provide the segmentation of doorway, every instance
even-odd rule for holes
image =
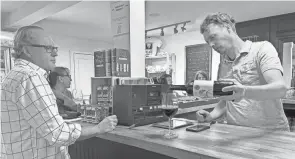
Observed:
[[[94,58],[93,54],[83,53],[74,53],[73,57],[74,73],[74,77],[73,81],[74,87],[73,94],[74,98],[81,98],[81,95],[85,101],[86,98],[88,100],[91,93],[91,77],[94,77]]]

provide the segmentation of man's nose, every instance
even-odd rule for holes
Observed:
[[[57,52],[53,52],[52,51],[51,56],[54,57],[58,56]]]

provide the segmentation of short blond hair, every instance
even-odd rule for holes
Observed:
[[[28,43],[30,44],[32,41],[33,36],[31,31],[29,30],[35,29],[39,29],[44,30],[44,29],[38,26],[26,26],[19,28],[16,32],[14,38],[14,52],[15,50],[14,54],[12,54],[15,58],[19,58],[22,53],[22,50],[23,44]]]
[[[218,13],[213,13],[208,15],[204,20],[200,26],[200,31],[202,35],[205,31],[207,31],[209,25],[212,24],[218,25],[221,26],[227,26],[231,27],[234,32],[236,32],[236,30],[235,26],[236,22],[234,18],[230,15],[226,13],[216,12]]]

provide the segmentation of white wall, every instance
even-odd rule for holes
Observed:
[[[175,84],[185,84],[185,80],[186,76],[185,71],[186,67],[185,46],[190,45],[201,44],[206,43],[203,38],[202,34],[200,34],[198,30],[193,32],[188,32],[184,33],[176,34],[169,36],[159,37],[163,40],[163,44],[162,48],[163,50],[171,53],[175,53],[176,57],[176,79]],[[212,59],[212,72],[211,76],[213,80],[217,79],[217,74],[220,56],[219,54],[214,51],[213,50]]]
[[[291,42],[287,43],[284,43],[283,50],[283,63],[284,77],[285,83],[288,85],[286,86],[291,86],[292,67],[292,51],[293,43]]]
[[[295,65],[295,45],[294,47],[295,43],[293,43],[293,47],[292,58],[292,65]]]
[[[54,41],[59,47],[58,55],[56,58],[56,66],[61,66],[65,67],[70,68],[73,81],[72,80],[71,90],[77,87],[74,85],[75,81],[74,65],[72,64],[76,61],[74,61],[74,53],[80,53],[93,54],[95,50],[99,50],[108,49],[113,47],[113,44],[108,43],[100,41],[86,39],[69,36],[62,35],[58,35],[53,33],[49,33]],[[88,70],[93,70],[93,68],[89,68]]]
[[[113,44],[108,43],[104,42],[86,39],[69,36],[62,35],[58,35],[55,33],[49,33],[54,41],[59,47],[58,55],[56,59],[57,59],[57,61],[56,65],[58,66],[62,66],[67,67],[71,69],[70,58],[70,52],[83,53],[89,53],[94,54],[92,53],[96,50],[104,49],[108,49],[113,47]]]

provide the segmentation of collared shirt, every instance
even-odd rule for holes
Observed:
[[[283,69],[277,52],[273,45],[269,42],[265,41],[259,42],[255,42],[247,41],[243,47],[240,52],[239,56],[232,62],[222,63],[227,65],[226,75],[220,78],[230,78],[235,79],[242,84],[248,86],[263,85],[267,84],[263,76],[263,73],[268,70],[275,69],[281,71],[283,75]],[[284,130],[289,131],[288,121],[284,112],[281,100],[280,99],[266,100],[260,101],[249,99],[244,98],[239,102],[235,102],[227,101],[227,109],[226,113],[227,123],[230,124],[260,128],[276,130]]]
[[[56,103],[56,99],[46,79],[46,71],[43,69],[32,63],[22,59],[17,59],[15,62],[15,66],[8,74],[3,81],[1,89],[1,112],[2,154],[2,159],[70,159],[67,146],[74,143],[81,136],[81,125],[79,124],[66,123],[59,114]]]

